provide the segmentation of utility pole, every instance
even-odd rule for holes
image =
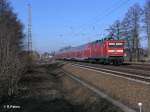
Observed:
[[[30,4],[28,4],[28,36],[27,34],[28,38],[28,52],[31,53],[32,53],[32,9]]]

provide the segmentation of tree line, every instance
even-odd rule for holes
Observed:
[[[140,61],[142,59],[141,56],[141,52],[140,48],[141,48],[140,44],[141,39],[146,39],[147,41],[148,48],[146,49],[146,53],[147,59],[150,59],[150,0],[147,0],[145,5],[142,9],[139,4],[135,4],[129,8],[127,12],[122,20],[117,20],[111,25],[110,25],[108,29],[109,35],[110,36],[114,38],[119,40],[120,39],[125,39],[126,41],[127,53],[130,61]]]
[[[23,49],[23,46],[22,41],[24,37],[23,29],[23,25],[22,24],[15,13],[14,13],[12,8],[7,0],[0,0],[0,97],[7,96],[11,96],[17,94],[18,89],[17,84],[23,71],[25,65],[23,63],[20,55]]]

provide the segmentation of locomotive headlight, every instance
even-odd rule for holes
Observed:
[[[115,50],[118,52],[123,53],[123,50]]]
[[[108,52],[112,53],[116,52],[114,53],[123,53],[123,50],[108,50]]]
[[[115,50],[108,50],[108,52],[113,53],[111,52],[115,52]]]

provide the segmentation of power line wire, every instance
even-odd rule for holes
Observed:
[[[117,11],[118,11],[118,9],[122,8],[122,7],[131,1],[132,0],[126,0],[122,2],[118,5],[116,6],[118,7],[115,7],[107,11],[107,13],[97,21],[94,22],[92,26],[92,29],[94,26],[94,30],[97,28],[95,26],[97,25],[95,25],[98,21],[101,22],[107,17]]]
[[[104,19],[112,14],[117,11],[125,5],[131,1],[132,0],[124,0],[126,1],[122,1],[118,3],[118,2],[113,4],[116,6],[112,6],[112,8],[109,8],[106,12],[105,10],[106,14],[105,12],[104,16],[100,17],[101,18],[97,20],[92,23],[93,25],[91,26],[92,30],[96,30],[96,26],[95,28],[96,25],[94,24],[98,24],[98,22],[102,22]],[[85,34],[81,33],[78,33],[79,36],[80,35],[84,36],[87,35],[91,35],[88,33],[83,33]],[[74,30],[73,26],[68,27],[71,28],[71,29],[73,33],[73,28]],[[62,34],[61,37],[63,37],[64,37],[64,34]],[[86,25],[82,25],[81,27],[80,25],[80,29],[82,26],[86,26]],[[95,19],[98,18],[98,17],[99,16],[95,17]],[[84,32],[82,30],[79,32]],[[77,33],[75,34],[76,36],[77,34]],[[116,4],[117,4],[118,5],[116,5]],[[97,32],[97,34],[98,34],[98,33]],[[93,35],[93,34],[92,33],[92,35]],[[63,35],[63,36],[62,36],[62,35]]]
[[[101,22],[107,17],[112,14],[117,10],[121,8],[122,8],[123,5],[125,5],[130,1],[132,0],[126,0],[124,1],[123,1],[119,3],[118,4],[117,6],[116,4],[118,3],[115,3],[115,5],[117,7],[114,7],[110,9],[109,9],[106,11],[104,12],[106,12],[104,16],[103,16],[99,19],[92,23],[93,24],[91,28],[93,29],[91,30],[96,30],[96,26],[95,28],[96,25],[95,24],[99,22]],[[97,17],[99,16],[95,17],[95,20]],[[83,25],[81,26],[85,26],[87,25]],[[71,27],[72,27],[72,26],[71,25]],[[80,26],[80,28],[81,28],[81,27]],[[82,31],[81,30],[81,32],[82,32]]]
[[[122,8],[123,5],[125,5],[130,1],[132,0],[126,0],[124,1],[118,5],[118,6],[113,8],[108,11],[107,12],[104,16],[100,18],[101,19],[97,21],[100,21],[104,19],[104,18],[112,14],[117,10],[121,8]]]

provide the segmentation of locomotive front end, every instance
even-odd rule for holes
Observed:
[[[107,51],[107,56],[108,56],[111,63],[116,64],[122,64],[124,60],[124,56],[126,55],[124,51],[125,47],[124,48],[125,42],[126,41],[118,40],[110,40],[109,42],[108,40],[107,46],[108,44]]]

